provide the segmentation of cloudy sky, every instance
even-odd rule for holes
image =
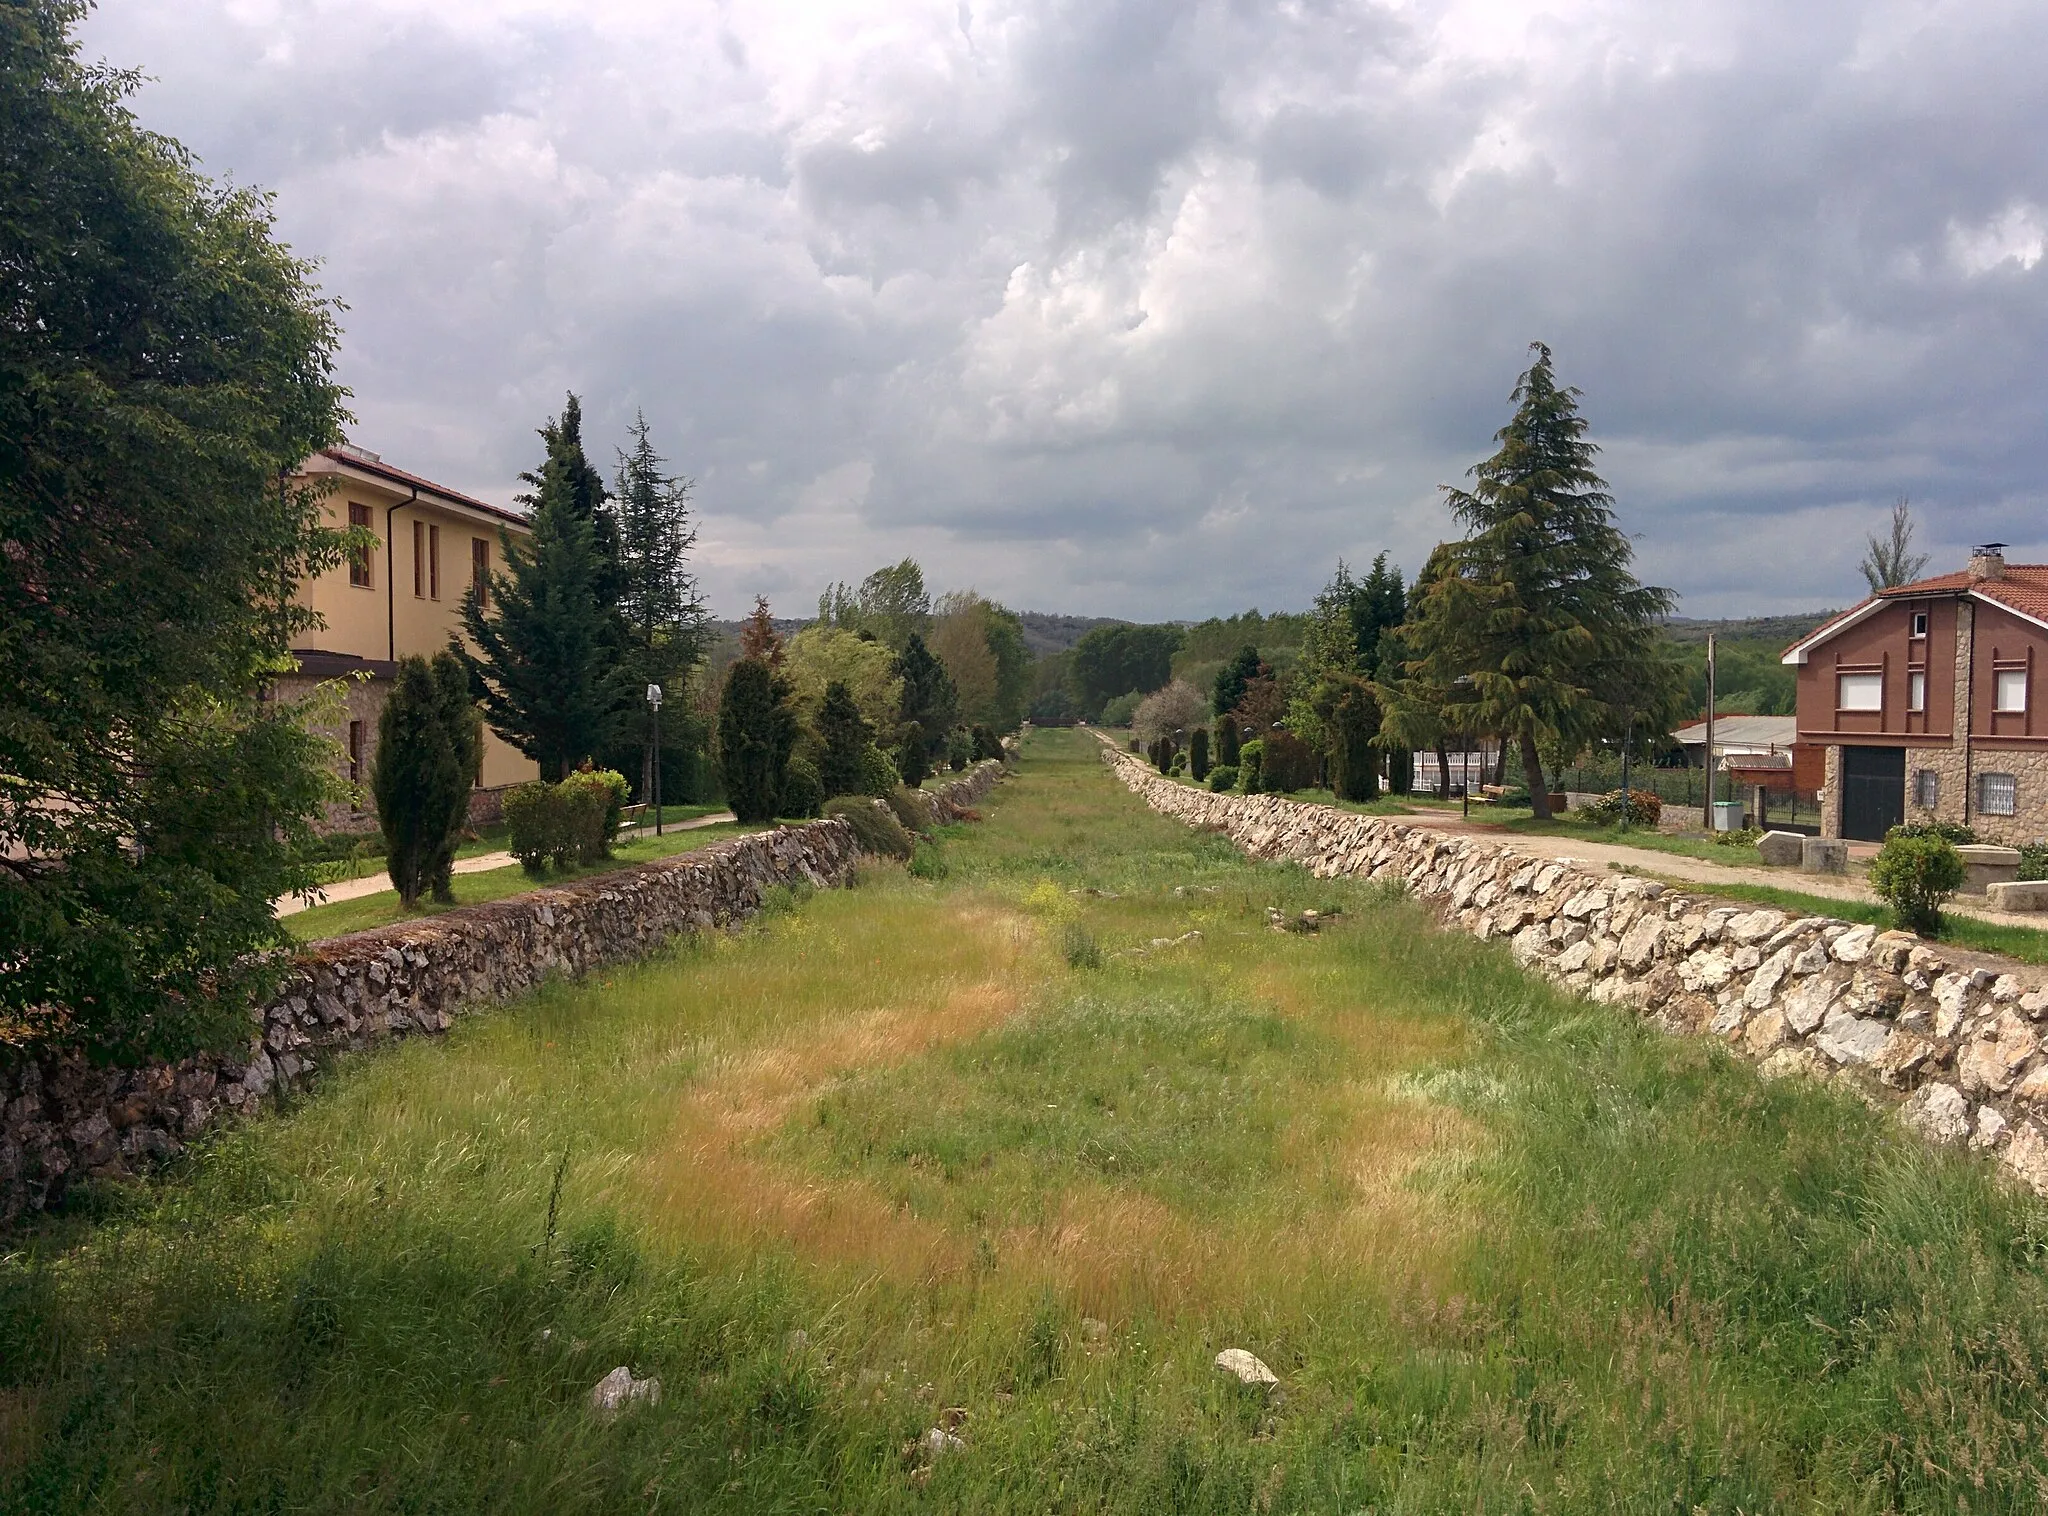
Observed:
[[[280,228],[348,307],[342,363],[362,443],[404,467],[502,501],[537,454],[533,428],[574,389],[606,454],[640,407],[676,466],[698,479],[701,573],[716,609],[734,615],[759,591],[802,614],[825,582],[913,552],[940,586],[973,585],[1018,607],[1151,618],[1302,606],[1335,564],[1386,549],[1410,571],[1450,528],[1436,491],[1485,453],[1530,340],[1546,340],[1584,402],[1646,579],[1676,588],[1693,616],[1804,609],[1856,599],[1861,538],[1906,494],[1940,569],[1988,538],[2048,559],[2041,450],[2048,403],[2047,9],[2036,1],[1603,3],[1124,0],[745,0],[100,0],[84,49],[153,76],[136,109],[220,176],[275,189]]]

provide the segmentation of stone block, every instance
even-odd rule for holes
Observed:
[[[2048,880],[2029,881],[1993,882],[1985,888],[1989,903],[1994,909],[2017,912],[2048,911]]]
[[[1801,841],[1800,867],[1803,872],[1845,874],[1848,866],[1848,851],[1846,841],[1805,836]]]
[[[1957,851],[1965,866],[1965,878],[1960,892],[1966,894],[1985,894],[1990,886],[2015,882],[2020,858],[2019,849],[1985,844],[1958,845]]]
[[[1795,867],[1801,864],[1803,856],[1803,844],[1808,840],[1803,834],[1773,830],[1764,833],[1757,843],[1758,851],[1763,863],[1768,866]]]

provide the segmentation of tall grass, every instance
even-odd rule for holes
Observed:
[[[1676,1042],[1522,976],[1500,948],[1438,933],[1398,894],[1246,861],[1220,839],[1154,818],[1104,776],[1085,735],[1041,734],[981,825],[940,835],[926,868],[875,867],[855,890],[790,900],[754,926],[604,979],[552,985],[513,1008],[342,1070],[290,1114],[222,1136],[152,1187],[89,1189],[0,1262],[0,1510],[1025,1511],[2026,1510],[2041,1502],[2048,1328],[2042,1208],[1999,1187],[1976,1161],[1924,1151],[1845,1094],[1757,1076],[1704,1043]],[[584,1408],[589,1386],[617,1363],[663,1379],[663,1399],[603,1423]],[[1249,1347],[1282,1377],[1277,1395],[1242,1388],[1209,1365],[1222,1346]],[[1314,937],[1267,931],[1266,907],[1342,912]],[[933,1457],[920,1438],[952,1426],[966,1448]]]

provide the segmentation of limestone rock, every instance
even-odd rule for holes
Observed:
[[[1827,1017],[1815,1039],[1815,1047],[1837,1063],[1860,1065],[1870,1063],[1882,1053],[1892,1032],[1884,1022],[1855,1017],[1838,1009]]]
[[[588,1397],[589,1409],[602,1420],[614,1419],[621,1411],[635,1404],[658,1404],[661,1397],[661,1381],[657,1378],[636,1379],[627,1366],[620,1365],[603,1377],[592,1389]]]
[[[2022,1122],[2014,1128],[2011,1141],[2000,1156],[2001,1160],[2014,1175],[2038,1195],[2048,1196],[2048,1139],[2044,1139],[2038,1127],[2033,1122]]]
[[[1235,1377],[1240,1383],[1251,1386],[1271,1386],[1279,1384],[1278,1377],[1259,1359],[1248,1351],[1240,1348],[1226,1348],[1216,1355],[1214,1362],[1216,1368]]]
[[[2038,1049],[2038,1039],[2024,1020],[2011,1011],[2005,1011],[1958,1052],[1958,1071],[1963,1090],[1973,1093],[1987,1092],[2001,1094],[2010,1090],[2021,1068]]]
[[[1974,1127],[1969,1139],[1970,1149],[1982,1151],[1995,1147],[2006,1130],[2007,1122],[2003,1114],[1991,1105],[1979,1106]]]
[[[1960,1091],[1946,1083],[1935,1082],[1924,1086],[1910,1097],[1900,1109],[1900,1119],[1928,1140],[1942,1144],[1961,1142],[1969,1133],[1969,1107]]]
[[[1836,938],[1829,950],[1836,961],[1846,964],[1859,964],[1866,958],[1877,935],[1876,927],[1867,924],[1853,926]]]

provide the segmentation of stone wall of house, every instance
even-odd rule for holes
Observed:
[[[822,888],[844,883],[857,860],[854,832],[843,820],[821,820],[717,843],[704,849],[430,917],[313,944],[298,954],[276,997],[250,1012],[256,1029],[245,1048],[133,1069],[101,1069],[72,1056],[0,1068],[0,1226],[48,1205],[78,1176],[115,1177],[145,1169],[225,1119],[253,1114],[285,1089],[304,1087],[326,1057],[406,1037],[446,1032],[455,1019],[530,989],[551,973],[573,974],[651,953],[679,933],[731,926],[757,912],[765,890],[800,883]],[[997,782],[1004,765],[988,761],[929,791],[940,819],[956,819]]]
[[[2034,1191],[2048,1195],[2048,1059],[2041,1022],[2048,1017],[2048,971],[2015,963],[1999,968],[1960,965],[1913,935],[1770,909],[1750,909],[1669,889],[1656,882],[1519,853],[1509,845],[1276,797],[1209,794],[1165,779],[1140,760],[1108,750],[1105,755],[1125,784],[1161,813],[1224,833],[1255,858],[1297,860],[1318,876],[1393,880],[1439,911],[1445,924],[1507,943],[1520,963],[1596,1001],[1625,1006],[1669,1031],[1715,1037],[1772,1076],[1795,1073],[1845,1082],[1871,1101],[1896,1105],[1902,1120],[1932,1141],[1992,1153]]]

